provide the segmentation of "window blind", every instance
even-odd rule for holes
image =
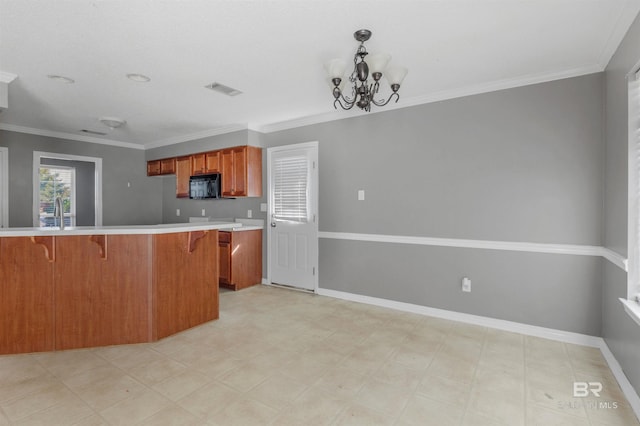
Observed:
[[[295,157],[278,158],[274,159],[274,219],[304,223],[308,222],[309,202],[308,192],[309,178],[309,167],[307,158],[304,156],[293,156]]]

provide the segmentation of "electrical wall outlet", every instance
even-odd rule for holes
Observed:
[[[263,212],[267,212],[267,203],[260,203],[260,211]]]
[[[206,215],[205,209],[202,209],[201,213],[203,217]]]
[[[181,213],[179,208],[177,209],[176,210],[176,216],[180,216],[180,212]]]
[[[358,190],[357,197],[358,195],[358,200],[361,201],[365,200],[365,191],[361,189],[362,190]]]
[[[466,277],[462,279],[462,291],[465,292],[471,292],[471,280],[468,278]]]
[[[252,210],[250,209],[248,210],[247,211],[247,218],[252,218]]]

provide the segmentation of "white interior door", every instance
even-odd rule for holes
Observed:
[[[9,227],[8,220],[8,148],[4,147],[0,147],[0,227]]]
[[[269,248],[269,279],[271,283],[285,285],[314,291],[317,287],[318,231],[317,215],[318,169],[318,149],[317,142],[306,143],[268,149],[269,215],[269,230],[268,234]]]

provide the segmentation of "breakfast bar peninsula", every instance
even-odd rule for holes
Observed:
[[[0,354],[35,352],[134,343],[151,342],[219,317],[218,294],[218,229],[230,229],[242,225],[237,223],[206,222],[197,224],[176,224],[147,226],[51,228],[8,228],[0,230]]]

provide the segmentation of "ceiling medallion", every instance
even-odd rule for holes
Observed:
[[[391,56],[385,53],[378,53],[369,55],[363,43],[371,37],[371,31],[364,29],[355,32],[354,37],[360,44],[354,55],[354,68],[348,79],[352,87],[351,97],[345,96],[343,92],[346,63],[340,59],[332,59],[324,65],[333,85],[332,91],[334,98],[334,108],[337,109],[338,105],[345,110],[349,110],[355,105],[365,111],[369,112],[372,104],[381,107],[387,105],[394,97],[396,103],[399,99],[398,90],[408,71],[405,67],[388,67]],[[375,98],[379,91],[379,81],[384,74],[392,91],[387,100]],[[365,62],[366,55],[369,56]]]

